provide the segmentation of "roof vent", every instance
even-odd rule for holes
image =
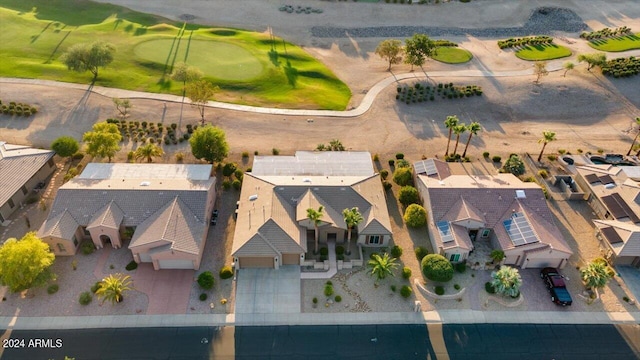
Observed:
[[[151,184],[151,183],[147,181],[144,181],[140,183],[140,186],[150,186]]]
[[[607,183],[609,184],[605,184],[604,187],[607,189],[612,189],[616,187],[616,184],[614,183]]]
[[[524,190],[516,190],[516,198],[521,199],[527,198],[526,197],[526,195]]]
[[[303,177],[302,182],[308,183],[311,183],[312,182],[310,178],[304,178]]]
[[[248,199],[250,200],[248,201],[254,201],[258,199],[258,195],[256,194],[252,194],[254,195],[250,195]]]

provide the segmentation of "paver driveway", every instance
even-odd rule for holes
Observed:
[[[284,313],[300,313],[300,299],[301,289],[300,270],[299,266],[290,265],[292,266],[282,266],[279,270],[271,269],[242,269],[238,271],[236,290],[236,301],[235,310],[236,314],[261,314]]]

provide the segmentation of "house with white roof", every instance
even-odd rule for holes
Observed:
[[[108,246],[115,248],[128,247],[137,263],[152,263],[155,269],[198,269],[206,241],[210,219],[215,198],[215,177],[211,177],[212,165],[142,164],[110,164],[90,163],[79,176],[64,184],[58,191],[49,215],[37,234],[48,244],[57,256],[74,255],[80,243],[83,239],[91,239],[97,248]]]
[[[56,169],[53,157],[55,153],[49,150],[44,150],[32,148],[28,146],[10,144],[0,141],[0,224],[4,223],[17,209],[19,209],[33,189],[37,188],[39,184],[45,181]]]
[[[606,258],[616,265],[629,265],[640,268],[640,166],[585,165],[576,167],[576,182],[584,188],[588,203],[599,218],[593,220],[597,232],[596,235],[600,241]]]
[[[492,248],[502,250],[505,254],[504,264],[528,268],[552,267],[561,268],[565,266],[572,252],[556,225],[541,188],[536,183],[524,183],[512,174],[484,175],[451,175],[445,162],[435,159],[427,159],[414,164],[416,184],[428,214],[428,227],[429,237],[435,251],[455,263],[466,260],[479,241],[488,242]]]
[[[248,268],[252,267],[277,268],[282,265],[300,265],[304,262],[309,242],[314,243],[314,225],[307,217],[307,209],[323,207],[321,222],[319,226],[319,242],[324,244],[328,242],[345,243],[347,239],[347,227],[342,214],[343,210],[357,207],[364,219],[352,232],[352,240],[360,246],[387,247],[393,239],[384,191],[378,174],[374,171],[370,153],[366,152],[313,152],[299,151],[293,156],[256,156],[251,173],[245,174],[237,211],[237,219],[232,250],[236,268]]]

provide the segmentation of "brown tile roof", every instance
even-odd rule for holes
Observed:
[[[67,239],[71,240],[79,226],[78,222],[73,217],[69,211],[63,211],[53,217],[48,218],[41,227],[38,232],[38,237],[52,236],[53,237]]]
[[[119,229],[121,224],[124,217],[124,214],[120,208],[112,201],[104,207],[94,215],[92,219],[86,227],[88,229],[103,226],[115,229]]]

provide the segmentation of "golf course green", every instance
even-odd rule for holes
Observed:
[[[3,31],[2,56],[0,60],[0,76],[43,79],[80,83],[88,83],[93,79],[90,73],[79,73],[68,70],[61,60],[66,50],[74,44],[102,41],[112,44],[116,50],[113,62],[100,70],[96,85],[140,91],[181,94],[182,83],[171,80],[171,74],[176,64],[184,62],[201,70],[205,78],[220,88],[216,100],[250,105],[289,108],[344,110],[349,101],[352,92],[332,71],[299,47],[269,34],[237,29],[214,28],[192,24],[176,23],[170,20],[109,4],[97,3],[86,0],[36,0],[32,1],[0,0],[0,23]]]
[[[515,55],[519,58],[524,60],[533,61],[539,61],[550,60],[567,57],[572,54],[570,50],[563,46],[559,45],[553,44],[526,45],[517,51],[516,51]]]

